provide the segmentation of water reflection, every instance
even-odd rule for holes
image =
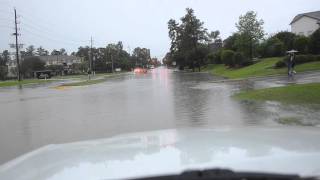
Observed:
[[[110,179],[143,176],[166,173],[178,173],[186,169],[197,169],[217,167],[231,168],[238,171],[264,171],[287,173],[298,173],[302,175],[307,175],[315,172],[319,166],[320,158],[318,150],[320,148],[317,137],[315,132],[309,129],[301,130],[297,133],[297,129],[271,129],[248,128],[242,129],[198,130],[187,129],[181,130],[167,130],[169,131],[142,134],[138,134],[130,136],[117,137],[113,139],[79,143],[69,144],[58,146],[49,146],[39,151],[37,156],[29,156],[29,162],[25,161],[2,174],[1,178],[8,179],[52,179],[102,179],[106,178]],[[277,161],[276,167],[274,164],[274,159],[282,159],[282,161]],[[308,141],[301,141],[301,139],[308,139]],[[298,159],[300,163],[296,163]]]

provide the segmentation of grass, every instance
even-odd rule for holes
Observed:
[[[35,84],[40,84],[45,83],[52,82],[52,80],[48,80],[34,79],[28,79],[24,80],[20,81],[20,82],[16,80],[0,81],[0,87],[5,87],[16,86],[20,85]]]
[[[96,84],[106,81],[106,79],[91,79],[93,80],[88,80],[77,82],[63,84],[62,86],[83,86]]]
[[[232,79],[244,78],[253,77],[258,77],[270,75],[279,75],[283,74],[283,75],[287,73],[287,67],[283,68],[275,69],[274,66],[276,62],[282,59],[282,57],[275,57],[271,58],[267,58],[261,59],[258,63],[245,67],[236,69],[232,68],[229,68],[221,64],[217,65],[209,65],[205,68],[202,69],[206,71],[207,71],[214,75],[217,75],[225,77]],[[316,70],[320,70],[320,62],[310,62],[312,63],[307,63],[295,66],[295,70],[299,73],[300,72]]]
[[[84,86],[96,84],[101,83],[106,81],[108,77],[113,77],[124,73],[118,73],[114,74],[108,73],[100,73],[102,74],[97,74],[94,76],[93,76],[91,80],[87,80],[88,76],[85,76],[86,80],[82,80],[78,82],[76,82],[66,83],[60,86],[60,87],[75,86]],[[83,77],[82,79],[84,79]]]
[[[241,92],[233,96],[234,98],[242,100],[247,100],[266,101],[266,100],[282,102],[282,103],[299,104],[320,104],[320,83],[309,83],[311,84],[287,85],[289,86],[279,87],[269,88],[256,90],[252,90],[244,92]]]

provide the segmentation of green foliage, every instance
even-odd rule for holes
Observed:
[[[299,51],[299,53],[303,54],[307,54],[308,52],[309,38],[304,36],[297,36],[294,40],[294,48]]]
[[[0,66],[0,80],[5,80],[7,76],[8,70],[7,66]]]
[[[170,56],[167,56],[167,58],[173,58],[170,60],[166,59],[166,61],[176,62],[180,69],[184,69],[185,65],[193,68],[196,66],[200,67],[201,63],[202,65],[207,54],[204,54],[205,51],[202,45],[206,43],[204,42],[209,42],[218,38],[219,34],[217,31],[210,34],[206,32],[208,31],[203,27],[203,23],[194,15],[193,9],[187,8],[186,13],[181,19],[181,24],[177,23],[174,19],[170,19],[168,23],[169,35],[170,40],[171,38]]]
[[[247,61],[245,57],[242,53],[238,52],[236,52],[233,57],[233,61],[235,65],[240,66],[244,65],[246,62]]]
[[[247,91],[248,92],[242,92],[233,96],[238,99],[245,100],[256,100],[267,101],[265,100],[273,101],[277,101],[285,103],[306,104],[320,104],[320,83],[310,83],[312,84],[307,84],[291,85],[282,87],[278,87],[263,89]]]
[[[263,57],[275,57],[284,56],[285,54],[285,46],[283,42],[279,39],[276,37],[275,36],[268,38],[268,39],[259,45],[259,54]]]
[[[255,49],[254,47],[258,44],[259,40],[263,38],[264,34],[265,34],[263,28],[264,21],[262,19],[258,20],[257,18],[257,14],[253,11],[249,11],[244,15],[240,15],[238,23],[237,22],[236,26],[238,29],[238,33],[240,36],[236,39],[235,43],[238,51],[242,52],[245,56],[250,57],[251,60],[254,55],[255,53]]]
[[[221,56],[222,50],[220,50],[214,53],[212,52],[208,54],[206,58],[207,60],[207,64],[220,64],[222,63]]]
[[[43,48],[42,47],[41,45],[38,49],[37,47],[36,54],[36,55],[41,56],[48,56],[49,54],[49,52]]]
[[[296,36],[294,33],[286,31],[281,31],[283,32],[280,32],[274,35],[273,37],[278,38],[284,45],[284,49],[287,50],[285,51],[290,50],[294,48],[294,40]]]
[[[239,34],[237,33],[233,33],[232,35],[227,38],[223,41],[224,46],[222,46],[226,49],[233,50],[233,51],[237,51],[237,47],[234,45],[237,43],[235,43],[238,38]]]
[[[281,60],[280,60],[276,62],[275,67],[275,68],[279,68],[286,67],[287,66],[285,61]]]
[[[27,47],[25,52],[25,56],[34,56],[35,54],[35,49],[33,45],[31,45]]]
[[[309,49],[312,54],[320,54],[320,28],[314,32],[310,37],[310,42]]]
[[[21,64],[21,72],[24,76],[25,77],[32,77],[33,74],[31,73],[34,71],[44,70],[45,64],[45,62],[41,61],[38,57],[34,56],[30,57],[28,57],[23,60]]]
[[[134,49],[132,57],[136,60],[137,64],[142,66],[146,66],[149,60],[151,59],[150,54],[150,49],[137,47],[137,48]]]
[[[1,80],[5,80],[7,76],[8,72],[7,62],[9,61],[9,52],[8,50],[4,50],[0,56],[0,78]]]
[[[224,64],[230,67],[233,67],[235,65],[234,61],[234,57],[233,59],[235,52],[231,50],[223,50],[221,54],[221,59]]]

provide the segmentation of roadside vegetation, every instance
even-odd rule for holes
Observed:
[[[14,80],[0,81],[0,87],[5,87],[16,86],[23,85],[38,84],[49,83],[54,81],[52,80],[36,79],[25,79],[27,80],[23,80],[19,82],[20,81]]]
[[[240,100],[244,100],[269,101],[276,101],[284,103],[299,104],[320,104],[320,83],[311,83],[309,84],[300,84],[290,85],[282,87],[266,88],[267,89],[252,90],[235,94],[233,97]]]
[[[230,78],[245,78],[255,76],[259,76],[285,74],[288,58],[286,52],[293,49],[299,51],[295,59],[296,66],[296,70],[300,72],[312,70],[319,70],[320,52],[320,28],[309,36],[297,35],[293,33],[286,31],[277,32],[270,35],[265,34],[263,26],[265,22],[259,18],[256,12],[250,11],[240,16],[236,25],[237,31],[225,39],[221,39],[219,30],[209,32],[204,26],[204,23],[196,17],[193,9],[186,9],[186,15],[182,17],[180,23],[171,18],[168,23],[169,37],[171,40],[170,52],[167,53],[163,61],[167,66],[173,66],[180,69],[194,69],[202,66],[201,70],[210,71],[212,74],[224,76]]]
[[[275,57],[271,58],[264,58],[260,60],[258,62],[248,66],[237,68],[231,68],[223,64],[210,64],[202,68],[203,71],[207,71],[214,75],[222,76],[227,78],[234,79],[244,78],[257,77],[262,77],[272,75],[286,75],[287,73],[287,68],[285,67],[277,68],[276,65],[280,60],[281,62],[283,58],[279,57]],[[310,62],[296,65],[295,69],[298,73],[308,71],[320,70],[320,61],[316,61],[314,62]]]

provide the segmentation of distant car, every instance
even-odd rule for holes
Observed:
[[[147,69],[138,67],[134,69],[134,73],[138,74],[143,73],[147,73]]]
[[[155,67],[156,66],[152,65],[151,64],[150,69],[154,69]]]
[[[51,77],[47,74],[40,74],[38,77],[38,79],[47,79]]]
[[[34,74],[36,78],[41,79],[47,79],[51,78],[52,74],[52,71],[48,70],[45,70],[41,71],[35,71]]]

